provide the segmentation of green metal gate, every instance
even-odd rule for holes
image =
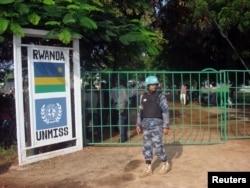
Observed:
[[[209,68],[198,72],[153,71],[121,71],[117,72],[109,71],[97,72],[93,71],[89,72],[83,72],[82,84],[83,133],[84,141],[84,145],[136,145],[141,144],[143,140],[142,135],[138,135],[135,130],[136,118],[139,102],[139,95],[147,90],[143,85],[145,78],[150,75],[156,75],[160,81],[159,89],[166,95],[169,107],[171,120],[171,127],[169,135],[164,137],[165,144],[206,144],[225,143],[227,139],[234,138],[250,138],[250,122],[249,118],[250,108],[250,77],[248,71],[232,70],[225,70],[219,71]],[[116,78],[119,84],[125,85],[129,104],[126,108],[128,112],[128,121],[127,125],[129,137],[126,142],[120,142],[119,127],[114,121],[116,118],[113,113],[114,109],[110,95],[111,91],[114,90],[113,83]],[[183,105],[180,100],[180,86],[186,83],[188,87],[187,98],[187,104]],[[97,97],[99,102],[94,102]]]
[[[250,71],[234,70],[226,70],[221,72],[223,82],[224,80],[230,80],[230,84],[229,93],[222,92],[223,96],[225,102],[220,106],[224,111],[223,123],[224,123],[225,132],[224,136],[228,139],[243,138],[250,138]]]

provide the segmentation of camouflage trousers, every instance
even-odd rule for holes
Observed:
[[[143,130],[143,135],[144,139],[143,146],[143,154],[146,161],[152,161],[153,159],[153,149],[155,149],[155,153],[159,158],[162,161],[166,161],[167,159],[167,155],[165,150],[163,146],[162,139],[163,132],[162,131],[162,127],[160,126],[156,126],[154,127],[149,129],[144,127]]]

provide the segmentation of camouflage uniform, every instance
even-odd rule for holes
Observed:
[[[166,98],[162,93],[157,91],[159,84],[158,78],[155,76],[148,76],[145,80],[144,86],[146,86],[148,91],[141,95],[140,100],[140,109],[137,116],[137,124],[136,129],[138,134],[143,130],[144,141],[143,146],[143,154],[146,162],[146,166],[143,172],[139,177],[142,178],[151,175],[153,172],[151,165],[151,162],[153,158],[153,148],[155,148],[155,152],[158,157],[162,162],[160,167],[159,174],[166,174],[171,168],[169,163],[167,159],[167,155],[165,150],[163,146],[162,139],[163,134],[168,134],[169,124],[170,126],[169,119],[169,111]]]
[[[155,149],[156,154],[162,162],[167,160],[167,156],[164,148],[162,142],[162,138],[163,134],[162,129],[165,128],[169,128],[169,111],[167,103],[166,98],[164,95],[160,95],[159,104],[155,104],[160,106],[162,111],[162,119],[156,118],[143,118],[143,120],[140,119],[142,119],[139,111],[137,118],[137,125],[141,126],[143,130],[144,141],[143,146],[144,147],[143,152],[144,157],[146,161],[152,161],[153,157],[153,146]]]

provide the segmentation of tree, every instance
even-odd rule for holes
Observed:
[[[156,22],[155,26],[161,28],[164,37],[168,42],[163,46],[164,50],[160,54],[155,62],[157,63],[151,65],[159,69],[182,70],[201,70],[208,67],[219,69],[245,69],[239,57],[245,58],[245,62],[249,62],[250,56],[249,36],[250,12],[250,2],[245,0],[216,0],[182,0],[178,1],[174,0],[170,0],[162,6],[157,15],[158,19]],[[232,49],[225,37],[230,40],[236,50],[237,51],[232,50]],[[221,35],[222,32],[224,36]]]
[[[145,25],[143,23],[141,19],[146,9],[150,8],[147,0],[136,2],[131,0],[125,1],[113,0],[115,1],[107,0],[31,0],[27,1],[21,0],[0,0],[0,41],[4,42],[6,33],[24,36],[23,27],[48,30],[47,38],[52,38],[57,37],[63,44],[68,44],[72,37],[81,38],[81,59],[82,63],[91,69],[96,69],[111,68],[114,70],[118,70],[128,63],[136,61],[144,53],[151,55],[157,55],[161,49],[160,43],[163,39],[159,33],[155,32]]]

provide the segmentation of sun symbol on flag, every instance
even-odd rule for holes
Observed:
[[[62,67],[58,67],[57,69],[60,74],[63,70],[63,68]]]

